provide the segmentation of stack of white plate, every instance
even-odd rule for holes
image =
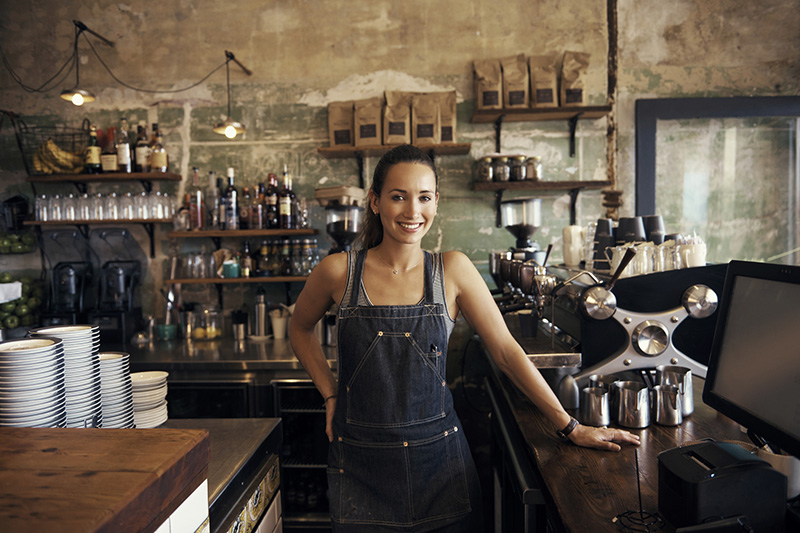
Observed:
[[[132,380],[134,415],[136,428],[155,428],[168,420],[166,396],[167,392],[167,381],[168,373],[163,371],[148,371],[129,374]]]
[[[129,354],[124,352],[100,352],[98,356],[100,363],[102,410],[104,428],[134,428],[134,409],[131,378],[129,371]]]
[[[20,339],[0,342],[0,426],[19,427],[65,427],[66,423],[64,359],[62,341],[57,338],[44,337],[33,339]]]
[[[51,326],[34,329],[29,332],[31,338],[52,337],[61,339],[64,349],[67,428],[102,427],[102,409],[99,352],[100,337],[99,326],[91,325],[66,325],[64,326]]]

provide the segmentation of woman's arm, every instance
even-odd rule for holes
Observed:
[[[488,288],[472,262],[461,252],[447,252],[445,256],[445,278],[447,282],[448,299],[454,297],[457,308],[481,338],[494,362],[539,409],[552,424],[555,431],[566,427],[571,418],[538,370],[528,359],[523,349],[510,333],[500,312]],[[639,437],[623,430],[593,428],[580,425],[569,435],[570,440],[579,445],[619,451],[619,446],[613,442],[639,443]]]
[[[326,430],[329,440],[333,438],[331,425],[336,403],[337,386],[334,376],[327,362],[323,349],[314,331],[317,323],[326,313],[334,302],[342,297],[347,269],[347,253],[328,255],[315,267],[306,281],[303,289],[297,300],[289,324],[289,336],[293,350],[325,401],[327,418]]]

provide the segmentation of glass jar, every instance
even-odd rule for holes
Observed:
[[[509,173],[510,181],[522,181],[526,179],[526,156],[515,156],[510,158],[509,159]]]
[[[508,158],[506,157],[498,157],[493,160],[492,166],[493,168],[493,180],[496,182],[504,182],[509,181],[510,176]]]
[[[204,305],[200,312],[194,314],[194,326],[192,329],[192,338],[195,340],[213,340],[221,337],[223,329],[222,320],[222,316],[215,305]]]
[[[478,180],[482,182],[489,182],[493,181],[493,176],[492,161],[490,157],[481,157],[477,162]]]
[[[537,156],[533,156],[526,159],[526,179],[530,181],[538,181],[543,179],[542,172],[542,168],[541,157]]]

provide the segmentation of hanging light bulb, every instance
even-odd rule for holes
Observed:
[[[81,106],[85,103],[90,103],[96,100],[95,95],[90,91],[80,88],[79,71],[80,61],[78,57],[78,52],[77,45],[79,36],[83,31],[87,31],[107,44],[113,47],[114,43],[85,26],[81,21],[73,20],[76,29],[73,47],[74,61],[75,61],[76,81],[75,86],[71,89],[67,89],[61,92],[60,97],[65,100],[70,102],[76,106]]]
[[[94,102],[96,98],[94,94],[86,90],[77,88],[62,91],[61,98],[72,103],[76,106],[80,106],[86,103]]]
[[[228,103],[228,113],[225,120],[215,125],[213,131],[216,133],[224,135],[229,139],[235,138],[237,134],[242,134],[246,131],[246,127],[241,123],[232,119],[231,114],[230,78],[229,67],[230,61],[233,61],[242,68],[247,75],[251,75],[251,72],[235,59],[234,55],[230,51],[225,51],[226,57],[227,95]]]

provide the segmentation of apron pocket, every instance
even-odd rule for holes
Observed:
[[[425,440],[402,443],[366,443],[344,439],[333,443],[330,450],[328,474],[330,507],[333,521],[342,523],[407,526],[460,516],[471,511],[465,466],[460,439],[456,432],[450,430]]]

